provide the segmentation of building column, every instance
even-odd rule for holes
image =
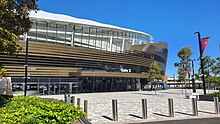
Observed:
[[[89,26],[89,35],[88,33],[89,37],[88,42],[88,47],[90,47],[90,40],[91,28]]]
[[[50,85],[50,79],[49,77],[48,89],[48,94],[49,96],[51,91],[50,87],[51,83]]]
[[[135,84],[136,82],[135,86],[136,84],[136,90],[139,91],[141,90],[141,86],[140,79],[136,79]]]
[[[39,95],[40,93],[40,88],[39,81],[39,77],[38,79],[37,86],[37,91]]]
[[[73,94],[72,93],[72,83],[69,83],[69,93]]]
[[[132,40],[132,45],[134,45],[135,41],[135,39]]]
[[[113,91],[113,78],[109,79],[111,80],[111,91]]]
[[[54,90],[53,88],[54,92],[53,90],[55,96],[56,92],[56,83],[54,83]]]
[[[122,46],[122,50],[124,53],[125,42],[125,38],[123,38]]]
[[[92,90],[94,93],[95,85],[95,83],[94,85],[95,81],[95,77],[92,77]]]
[[[25,89],[25,83],[22,83],[22,91],[26,90]]]
[[[60,95],[62,93],[60,92],[61,90],[61,86],[60,82],[61,84],[61,79],[59,77],[59,82],[58,87],[59,85],[58,91]]]
[[[142,42],[142,40],[140,40],[139,43],[140,45]]]
[[[79,46],[82,46],[83,40],[83,26],[81,29],[81,45]]]
[[[113,37],[112,35],[110,38],[110,51],[112,51],[112,47]]]
[[[74,46],[74,38],[75,30],[75,26],[73,26],[73,31],[71,37],[71,46]]]

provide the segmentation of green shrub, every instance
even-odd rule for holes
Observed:
[[[11,97],[12,99],[12,96],[4,95],[0,95],[0,107],[7,103],[7,102]]]
[[[15,97],[7,100],[7,102],[4,106],[0,108],[0,122],[7,124],[64,124],[69,123],[80,118],[82,116],[86,117],[86,114],[78,107],[74,107],[73,104],[67,104],[62,101],[51,99],[47,99],[35,97],[27,96],[26,97],[22,96],[17,96]]]
[[[220,92],[215,92],[211,94],[207,94],[214,97],[220,97]]]

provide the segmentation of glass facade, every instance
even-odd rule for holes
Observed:
[[[65,78],[45,77],[31,77],[27,85],[27,93],[30,95],[47,95],[51,94],[78,93],[100,92],[123,91],[133,91],[137,90],[137,84],[136,79],[126,78],[121,78],[93,77],[70,78]],[[15,94],[20,94],[24,92],[24,86],[25,88],[24,79],[21,77],[12,77],[12,81],[13,83],[12,87]]]
[[[76,46],[85,47],[103,50],[114,52],[122,52],[130,49],[130,46],[133,45],[145,44],[145,43],[150,41],[150,37],[148,35],[134,32],[125,31],[123,30],[113,29],[102,27],[91,26],[76,24],[67,24],[59,22],[47,21],[31,19],[33,23],[31,28],[27,35],[32,41],[51,42],[49,43],[62,44],[72,46]]]

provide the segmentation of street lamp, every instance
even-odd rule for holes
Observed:
[[[200,53],[200,58],[199,56],[201,65],[202,74],[203,86],[204,94],[206,94],[206,89],[205,82],[204,71],[204,67],[203,63],[204,59],[202,55],[202,50],[201,39],[200,32],[196,32],[193,34],[198,34],[199,47]]]
[[[196,93],[195,80],[194,67],[194,61],[198,60],[196,59],[192,59],[194,60],[188,60],[192,62],[192,69],[193,73],[192,80],[193,92]]]

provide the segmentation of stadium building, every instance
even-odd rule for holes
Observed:
[[[30,18],[33,23],[32,27],[28,33],[20,37],[20,44],[24,47],[24,51],[15,57],[10,57],[3,54],[0,55],[1,61],[7,70],[5,76],[10,77],[13,84],[13,91],[24,91],[24,82],[25,48],[26,44],[25,39],[29,37],[28,74],[28,91],[37,94],[54,94],[71,93],[94,92],[126,91],[133,90],[141,90],[146,83],[147,83],[149,66],[155,60],[163,70],[163,74],[165,74],[168,50],[166,42],[162,42],[154,43],[152,36],[146,33],[116,26],[105,24],[89,20],[76,18],[65,15],[49,13],[42,11],[30,12]]]

